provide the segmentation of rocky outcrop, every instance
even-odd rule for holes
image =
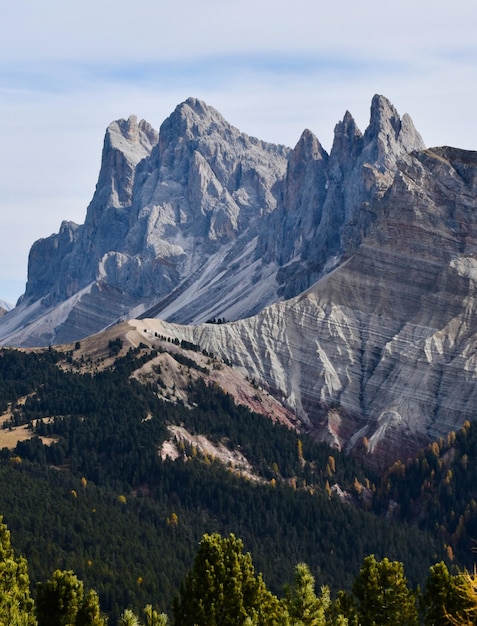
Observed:
[[[333,147],[329,156],[312,133],[306,130],[293,150],[248,137],[226,122],[216,110],[193,98],[179,105],[157,133],[144,121],[138,122],[134,116],[111,124],[107,130],[98,184],[83,226],[64,222],[59,233],[34,244],[30,253],[27,289],[19,307],[0,326],[0,336],[4,343],[29,345],[78,338],[91,331],[132,316],[152,315],[183,323],[195,323],[219,316],[231,320],[253,315],[276,300],[292,297],[303,291],[335,267],[360,244],[376,217],[372,208],[392,182],[399,156],[424,147],[407,114],[402,118],[383,96],[375,96],[372,103],[370,125],[363,135],[348,112],[336,127]]]
[[[473,418],[477,385],[476,285],[477,277],[477,153],[448,148],[426,149],[407,114],[401,117],[383,96],[373,97],[370,124],[363,134],[348,111],[337,127],[329,156],[311,131],[304,132],[293,150],[250,138],[227,123],[217,111],[192,98],[178,106],[157,132],[133,117],[112,124],[107,130],[99,182],[83,226],[63,222],[59,233],[34,244],[30,253],[28,287],[19,305],[0,320],[0,338],[8,345],[42,345],[79,339],[122,319],[141,318],[139,325],[190,341],[228,360],[294,411],[303,426],[317,437],[345,449],[365,452],[376,464],[407,455],[417,447]],[[218,325],[200,323],[214,316],[236,321]]]
[[[118,248],[128,232],[128,213],[131,205],[135,173],[138,164],[148,155],[158,140],[158,134],[144,119],[138,123],[135,115],[126,120],[120,120],[111,124],[106,131],[100,172],[95,194],[88,208],[84,225],[79,226],[71,222],[63,222],[59,233],[35,242],[29,255],[28,280],[22,301],[31,302],[45,298],[53,304],[57,304],[76,294],[99,277],[101,259],[111,251]]]
[[[282,211],[277,211],[271,218],[267,231],[270,235],[264,244],[267,250],[275,249],[277,239],[283,245],[277,246],[280,256],[275,255],[280,267],[277,278],[280,285],[279,292],[285,298],[293,296],[310,286],[338,264],[344,253],[349,254],[358,247],[374,218],[369,207],[382,197],[394,179],[397,161],[401,155],[425,149],[422,139],[415,129],[409,116],[405,114],[402,119],[386,97],[376,95],[372,100],[370,123],[363,136],[349,111],[335,128],[334,140],[329,159],[320,146],[305,152],[303,147],[307,133],[299,142],[289,163]],[[286,247],[277,232],[285,232]],[[304,162],[308,171],[303,176]]]
[[[34,345],[81,337],[90,332],[153,307],[159,309],[192,286],[200,293],[206,275],[209,283],[219,274],[227,273],[238,262],[246,273],[254,261],[253,255],[260,220],[276,209],[290,149],[266,143],[242,133],[226,122],[219,113],[199,100],[191,98],[179,106],[163,124],[158,135],[145,121],[138,122],[134,116],[111,124],[106,132],[101,169],[95,194],[88,209],[84,226],[64,222],[59,233],[35,243],[30,253],[27,289],[17,309],[0,331],[4,343]],[[224,283],[189,312],[188,302],[180,316],[191,315],[191,319],[210,316],[212,306],[222,309],[221,293],[231,291]],[[276,298],[276,289],[266,287],[262,297],[257,297],[258,289],[247,289],[255,301],[254,307],[245,307],[246,312],[256,311]],[[230,310],[243,299],[244,281],[243,275],[230,298]],[[270,273],[265,271],[262,280],[268,280]],[[245,311],[238,306],[237,317]]]
[[[475,205],[477,186],[477,153],[441,148],[402,155],[388,190],[370,207],[371,225],[359,248],[343,263],[298,297],[270,306],[252,318],[221,325],[170,326],[160,321],[160,332],[191,341],[242,368],[245,374],[272,392],[299,416],[302,426],[317,437],[345,449],[366,454],[372,463],[383,463],[408,456],[424,444],[461,426],[466,419],[474,419],[477,400],[477,216]]]

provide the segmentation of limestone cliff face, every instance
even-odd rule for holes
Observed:
[[[372,103],[370,125],[363,135],[348,112],[336,128],[334,144],[329,156],[311,131],[304,131],[294,150],[264,142],[244,134],[226,122],[216,110],[193,98],[179,105],[156,133],[147,122],[134,118],[114,122],[107,128],[98,183],[82,226],[64,222],[59,233],[35,243],[30,251],[28,285],[18,307],[0,326],[0,338],[6,343],[32,345],[77,339],[121,319],[139,315],[152,315],[183,323],[194,323],[218,316],[233,320],[252,315],[277,300],[292,297],[311,286],[357,248],[375,217],[370,207],[392,183],[399,155],[424,147],[408,116],[401,117],[383,96],[375,96]]]
[[[128,210],[131,203],[135,172],[138,163],[148,155],[158,140],[158,134],[144,119],[138,123],[134,115],[127,120],[120,120],[109,125],[105,135],[101,167],[95,193],[88,209],[84,225],[80,226],[71,222],[63,222],[59,232],[34,243],[29,255],[28,280],[22,301],[25,305],[43,299],[43,305],[59,304],[96,280],[98,276],[98,265],[103,255],[119,246],[128,229]]]
[[[64,222],[59,233],[35,243],[31,250],[27,288],[19,308],[0,332],[7,341],[30,344],[63,340],[81,334],[81,326],[91,330],[90,310],[102,311],[92,328],[98,329],[120,317],[149,311],[182,322],[196,322],[218,314],[232,320],[255,313],[278,298],[290,297],[307,288],[339,262],[346,250],[357,244],[367,219],[363,208],[392,175],[398,154],[423,146],[407,115],[401,119],[387,99],[377,95],[372,102],[370,124],[363,137],[349,112],[337,126],[334,145],[329,157],[311,131],[305,131],[294,150],[261,142],[233,128],[216,110],[193,98],[179,105],[157,133],[146,121],[138,122],[135,116],[112,123],[107,129],[98,183],[83,226]],[[54,333],[44,327],[41,333],[14,332],[32,322],[41,327],[38,315],[61,316]]]
[[[402,155],[395,176],[384,195],[370,207],[373,223],[358,249],[336,268],[299,297],[272,305],[251,318],[221,325],[179,326],[167,329],[171,334],[194,342],[226,358],[272,392],[298,414],[304,427],[316,436],[342,448],[364,452],[372,462],[379,463],[407,457],[420,446],[461,426],[465,419],[474,419],[477,400],[477,213],[474,208],[477,188],[477,153],[441,148]],[[442,202],[451,196],[452,202]]]
[[[276,245],[278,231],[285,232],[286,245],[278,247],[280,255],[277,260],[280,267],[277,277],[280,286],[279,293],[285,297],[292,297],[310,286],[337,264],[347,254],[358,247],[374,218],[369,207],[384,194],[393,181],[398,159],[401,155],[426,148],[407,113],[401,118],[391,103],[385,97],[376,95],[372,100],[370,123],[363,136],[349,111],[335,128],[335,136],[329,159],[319,144],[305,152],[305,134],[295,149],[293,157],[289,161],[282,211],[278,211],[271,217],[268,232],[272,234],[264,244],[268,250]],[[304,162],[307,169],[303,177]]]
[[[422,444],[473,418],[476,404],[477,356],[476,282],[477,278],[477,153],[448,148],[426,149],[407,114],[402,117],[382,95],[373,97],[369,127],[362,134],[349,112],[336,127],[333,146],[329,156],[311,131],[304,132],[293,150],[252,139],[226,122],[216,110],[193,98],[179,105],[156,133],[148,124],[133,117],[113,123],[107,130],[98,184],[83,225],[64,222],[57,234],[35,243],[31,249],[27,290],[18,306],[0,319],[0,340],[7,345],[44,345],[80,339],[122,319],[143,318],[160,318],[168,322],[146,321],[222,356],[264,386],[296,413],[305,429],[336,445],[369,454],[374,463],[405,456]],[[236,321],[222,325],[201,324],[212,316]]]
[[[107,128],[98,183],[83,225],[64,223],[59,233],[35,243],[30,252],[27,288],[19,306],[0,331],[3,342],[30,345],[58,342],[81,337],[98,330],[120,318],[125,318],[153,307],[159,309],[191,287],[199,294],[198,302],[189,310],[190,297],[186,295],[173,311],[183,321],[209,316],[223,310],[222,294],[229,292],[229,309],[237,308],[235,316],[256,311],[276,298],[276,286],[267,287],[260,298],[257,289],[246,285],[244,274],[237,279],[237,267],[246,274],[252,263],[260,221],[276,208],[290,152],[288,148],[266,143],[242,133],[225,121],[219,113],[199,100],[191,98],[177,107],[156,133],[145,120],[138,123],[134,116],[113,123]],[[204,294],[215,274],[228,274],[236,284],[233,290],[225,279],[219,288]],[[244,290],[253,293],[254,305],[240,308]],[[256,279],[268,280],[271,271],[266,271]]]

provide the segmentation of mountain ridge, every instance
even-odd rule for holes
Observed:
[[[373,97],[370,125],[363,135],[348,112],[335,129],[335,140],[329,156],[310,131],[305,131],[293,150],[250,137],[230,125],[215,109],[192,97],[184,102],[165,120],[157,134],[145,120],[138,123],[135,117],[111,123],[106,132],[98,183],[83,226],[64,221],[58,234],[34,243],[30,252],[27,287],[16,312],[0,330],[1,341],[14,345],[41,345],[75,339],[95,331],[119,318],[126,319],[154,307],[178,288],[194,300],[193,305],[169,307],[161,315],[182,323],[195,323],[221,313],[231,320],[251,315],[277,299],[292,297],[312,284],[357,240],[354,223],[370,190],[365,187],[379,187],[400,151],[424,146],[407,115],[401,119],[393,106],[382,96]],[[187,286],[193,273],[226,271],[232,265],[234,270],[226,275],[218,297],[205,287],[205,296],[195,296]],[[64,311],[55,326],[38,320],[38,300],[50,316],[58,306]],[[35,322],[44,330],[25,333],[25,324]],[[102,311],[92,326],[89,310]],[[243,278],[231,290],[240,269]],[[246,297],[256,305],[241,304]],[[68,308],[72,319],[63,318]],[[253,285],[244,289],[244,280]]]
[[[415,452],[419,446],[456,428],[473,416],[477,342],[474,335],[476,230],[477,153],[448,147],[427,149],[407,113],[401,117],[386,97],[373,96],[369,126],[362,134],[349,111],[337,125],[329,156],[311,131],[304,130],[294,150],[252,138],[230,125],[216,110],[193,98],[179,105],[156,134],[147,123],[131,117],[108,126],[97,187],[83,226],[64,222],[58,234],[35,243],[30,254],[27,290],[18,306],[0,320],[0,340],[6,345],[44,345],[81,339],[119,321],[157,317],[160,329],[174,323],[174,334],[219,355],[269,390],[297,415],[303,428],[338,447],[367,454],[378,464]],[[203,324],[213,316],[233,321],[219,325]]]

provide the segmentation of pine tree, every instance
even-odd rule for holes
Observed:
[[[173,609],[175,624],[182,626],[241,626],[247,622],[256,626],[271,626],[284,623],[286,612],[277,598],[267,590],[261,575],[256,576],[250,553],[243,554],[243,542],[231,534],[226,539],[217,534],[209,535],[205,534],[201,541],[192,570],[186,577],[181,586],[179,598],[175,601]]]
[[[451,577],[451,586],[448,604],[445,608],[445,617],[448,619],[447,624],[462,626],[474,626],[477,622],[477,575],[465,572]],[[446,624],[443,620],[441,623]]]
[[[308,567],[305,563],[300,563],[295,567],[294,584],[288,594],[287,607],[291,626],[346,626],[349,622],[339,611],[339,607],[335,607],[331,601],[329,588],[326,586],[321,586],[321,595],[319,598],[315,592],[315,580]]]
[[[138,618],[131,609],[125,609],[119,619],[118,626],[141,626]]]
[[[167,615],[164,613],[160,613],[153,609],[152,605],[147,605],[143,611],[146,619],[145,626],[168,626],[169,623]]]
[[[326,588],[322,588],[322,599],[320,600],[315,593],[315,580],[308,567],[305,563],[300,563],[295,568],[294,584],[290,596],[288,607],[288,611],[294,625],[307,626],[321,626],[325,624],[325,610],[329,608],[330,604],[329,590]]]
[[[386,557],[378,563],[373,554],[364,559],[363,565],[353,585],[353,592],[358,602],[358,610],[359,622],[361,626],[377,626],[391,624],[395,626],[417,626],[418,620],[415,593],[408,588],[402,563],[397,561],[389,561]]]
[[[33,601],[30,596],[27,563],[23,557],[16,557],[10,543],[10,534],[0,515],[0,624],[7,626],[32,626],[36,624]]]
[[[462,604],[461,599],[454,581],[454,577],[450,574],[447,567],[443,561],[434,565],[430,569],[429,574],[422,597],[422,606],[425,626],[449,626],[454,623],[450,616],[456,616],[460,605]]]
[[[38,626],[104,626],[105,622],[100,613],[98,597],[94,591],[90,591],[85,596],[83,584],[72,571],[55,570],[52,578],[44,583],[40,583],[37,588],[36,603]]]

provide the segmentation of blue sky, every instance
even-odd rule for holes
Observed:
[[[62,219],[82,223],[98,176],[104,131],[111,121],[134,113],[157,128],[180,102],[193,95],[218,109],[228,121],[245,132],[265,140],[293,146],[305,128],[311,129],[329,151],[335,125],[349,109],[363,131],[368,123],[370,102],[375,92],[387,96],[401,113],[409,113],[427,145],[450,145],[477,150],[476,104],[477,100],[477,3],[473,0],[446,2],[438,0],[404,0],[394,4],[376,0],[320,2],[313,0],[211,0],[174,2],[167,0],[84,0],[80,3],[68,1],[0,0],[3,29],[0,44],[0,276],[0,299],[14,301],[23,293],[27,275],[27,254],[33,241],[58,231]]]

